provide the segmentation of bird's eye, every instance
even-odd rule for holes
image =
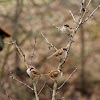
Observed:
[[[67,48],[63,48],[63,50],[67,51]]]
[[[33,69],[35,68],[30,68],[30,71]]]
[[[59,69],[60,73],[62,70],[63,69]]]
[[[67,24],[63,26],[68,27],[70,26]]]

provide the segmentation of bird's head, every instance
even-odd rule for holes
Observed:
[[[58,70],[61,74],[62,70],[60,67]]]
[[[62,48],[64,49],[62,50],[67,51],[67,48],[65,47]]]
[[[67,24],[65,24],[64,27],[66,27],[66,28],[70,26]]]
[[[35,68],[32,66],[30,67],[29,68],[30,71],[34,71]]]

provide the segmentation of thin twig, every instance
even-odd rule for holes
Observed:
[[[44,88],[46,84],[46,81],[38,93],[38,96]]]
[[[21,84],[22,84],[27,87],[33,91],[34,89],[25,83],[21,81],[14,77],[15,76],[10,75],[11,78],[16,81],[20,83]]]
[[[33,82],[33,86],[35,95],[36,100],[40,100],[39,99],[37,91],[36,84],[37,83]]]
[[[77,67],[70,75],[64,83],[62,83],[62,85],[58,87],[57,91],[58,90],[61,89],[68,80],[71,79],[71,78],[73,75],[77,70]]]
[[[45,85],[50,89],[51,93],[53,91],[51,87],[47,84]]]
[[[57,85],[57,81],[55,81],[53,87],[52,100],[56,100],[56,95]]]
[[[87,12],[87,9],[90,4],[91,0],[89,0],[88,4],[87,5],[85,9],[84,7],[85,11],[82,17],[82,21],[85,16]]]
[[[10,42],[3,42],[6,44],[10,45],[15,43],[17,41],[14,41]]]
[[[79,13],[79,17],[78,18],[77,23],[80,21],[82,12],[83,7],[85,0],[82,0],[80,9]]]
[[[93,15],[95,12],[100,6],[99,4],[99,6],[95,8],[91,14],[82,22],[82,24],[88,20],[92,15],[93,17]]]
[[[70,9],[69,12],[71,15],[75,24],[77,25],[75,18],[72,12],[71,11]]]
[[[28,68],[28,64],[25,58],[25,56],[22,50],[16,43],[17,42],[14,42],[15,46],[17,49],[19,53],[23,59],[24,62],[26,67]]]
[[[49,42],[47,38],[45,37],[43,33],[40,34],[45,38],[46,42],[51,46],[49,47],[53,47],[57,52],[57,49],[53,44]]]
[[[10,75],[9,77],[18,82],[21,84],[22,84],[27,87],[33,91],[34,89],[27,84],[21,81],[14,77],[11,71],[9,65],[8,68]]]
[[[91,2],[91,0],[89,0],[89,1],[85,9],[87,9]]]
[[[37,33],[35,36],[35,38],[33,50],[31,57],[31,63],[32,65],[32,60],[34,55],[36,43],[37,41],[36,42],[37,37]]]
[[[39,81],[41,76],[39,76],[36,82],[36,87]]]
[[[6,94],[9,99],[9,100],[13,100],[12,99],[9,95],[9,94],[4,86],[2,82],[1,83],[1,84],[4,89]]]
[[[53,24],[51,20],[50,21],[52,26],[53,26],[59,31],[61,31],[61,29],[54,24]]]

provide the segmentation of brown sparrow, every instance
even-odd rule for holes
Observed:
[[[55,53],[48,57],[49,58],[53,57],[57,57],[59,59],[64,59],[66,57],[67,49],[68,48],[64,47],[62,48],[57,50]]]
[[[57,70],[52,70],[51,73],[50,71],[48,75],[54,80],[56,81],[60,78],[62,77],[63,73],[61,69],[55,69]]]
[[[28,71],[26,71],[29,76],[33,79],[35,78],[39,78],[41,75],[37,69],[35,67],[31,66],[26,70]]]
[[[67,24],[63,25],[63,27],[61,29],[62,32],[64,32],[68,30],[70,31],[74,31],[72,30],[75,29]]]

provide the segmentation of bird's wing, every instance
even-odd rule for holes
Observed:
[[[62,55],[63,51],[63,50],[60,49],[57,54],[55,54],[56,57],[60,55]]]
[[[58,77],[59,73],[60,72],[56,71],[52,73],[51,72],[51,77]]]
[[[37,70],[31,72],[33,73],[31,74],[36,75],[40,75],[39,71]]]
[[[60,49],[55,52],[55,53],[48,57],[49,58],[54,57],[52,56],[56,56],[56,57],[60,55],[62,55],[63,51]]]

